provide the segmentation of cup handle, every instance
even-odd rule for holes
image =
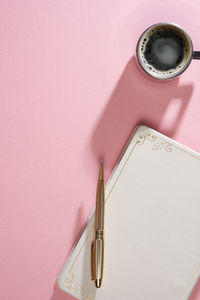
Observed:
[[[195,59],[200,59],[200,51],[193,51],[193,53],[192,58]]]

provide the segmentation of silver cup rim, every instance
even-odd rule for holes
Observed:
[[[145,29],[141,35],[140,36],[137,43],[136,50],[136,54],[137,60],[140,66],[145,73],[154,78],[160,80],[169,80],[175,78],[181,74],[187,69],[190,64],[192,59],[193,49],[193,45],[192,41],[190,37],[184,29],[179,25],[175,23],[167,22],[160,22],[152,25]],[[170,25],[175,27],[182,31],[189,43],[190,47],[189,51],[188,60],[186,64],[179,70],[173,74],[173,73],[169,75],[169,74],[162,77],[163,76],[160,76],[156,73],[154,74],[151,72],[146,68],[140,55],[139,47],[140,43],[144,36],[147,32],[155,27],[159,26],[160,25]]]

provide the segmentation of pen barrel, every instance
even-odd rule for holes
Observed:
[[[96,209],[95,226],[96,230],[104,230],[104,210],[105,202],[104,200],[105,196],[105,192],[104,181],[99,179],[97,188],[96,205]]]
[[[94,242],[94,246],[95,264],[94,268],[95,274],[95,279],[98,283],[99,281],[99,287],[100,287],[103,275],[103,271],[104,257],[104,246],[103,231],[101,230],[97,231],[96,232],[96,238]]]

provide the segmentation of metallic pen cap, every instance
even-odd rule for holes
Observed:
[[[96,288],[100,288],[101,286],[101,279],[97,279],[96,278],[95,283]]]

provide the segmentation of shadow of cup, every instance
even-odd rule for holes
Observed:
[[[116,162],[125,144],[133,129],[139,124],[147,125],[171,137],[173,137],[179,125],[184,114],[193,91],[193,84],[179,85],[179,78],[168,81],[159,81],[152,79],[141,70],[136,61],[136,57],[132,57],[128,62],[113,92],[111,97],[100,118],[93,133],[91,141],[91,148],[95,159],[99,160],[103,157],[107,169],[111,170]],[[172,104],[174,101],[178,101],[178,110],[174,118],[167,124],[163,126],[162,121],[168,106]]]

